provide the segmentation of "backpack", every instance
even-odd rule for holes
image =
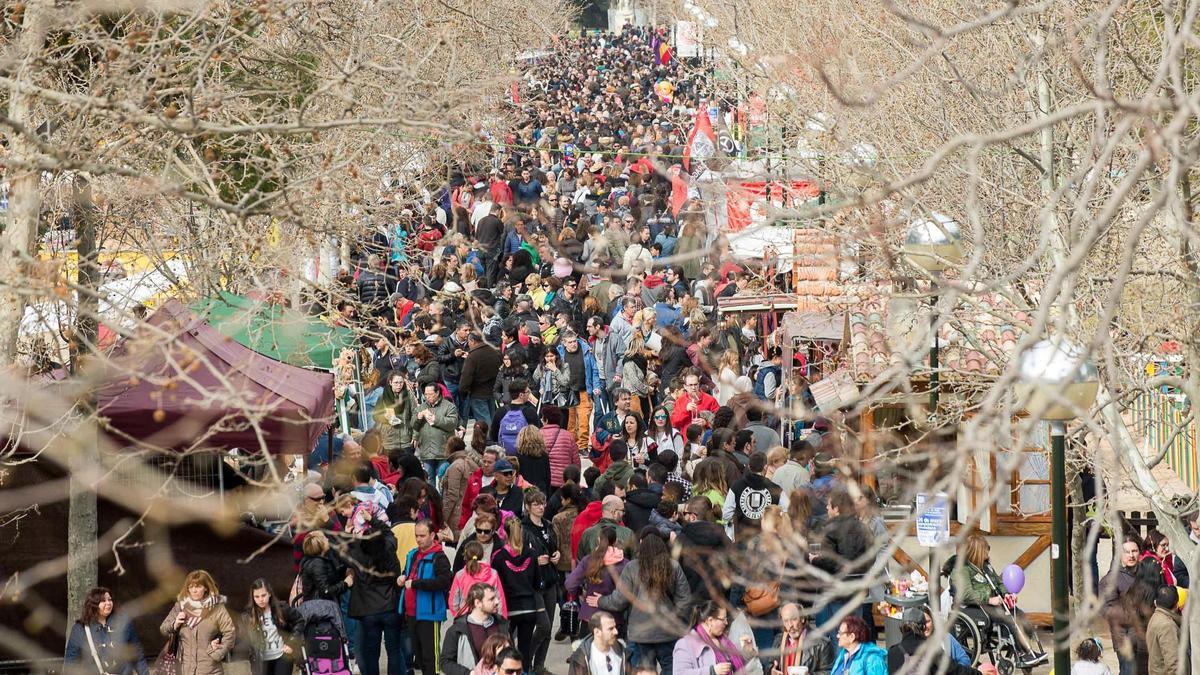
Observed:
[[[780,381],[781,367],[777,365],[760,366],[755,376],[753,392],[756,397],[762,400],[767,400],[767,396],[765,388],[767,374],[772,373],[775,375],[777,389],[781,385]]]
[[[517,435],[529,424],[521,408],[513,408],[506,412],[500,421],[498,435],[499,442],[505,449],[507,454],[511,456],[516,454]]]

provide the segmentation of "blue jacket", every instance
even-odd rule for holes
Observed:
[[[882,647],[872,643],[865,643],[860,645],[853,658],[846,662],[847,653],[845,649],[839,649],[832,671],[832,675],[888,675],[887,659],[886,652]]]
[[[92,635],[99,657],[108,671],[125,675],[137,674],[142,675],[149,673],[149,667],[140,642],[132,624],[123,617],[114,616],[110,618],[107,627],[95,622],[91,624]],[[76,622],[72,624],[64,655],[64,662],[68,669],[75,669],[84,672],[96,672],[94,660],[83,625]]]
[[[412,617],[419,621],[429,621],[440,622],[445,621],[447,613],[447,597],[453,578],[452,568],[447,557],[439,544],[432,553],[421,557],[414,567],[414,561],[420,549],[414,549],[408,553],[404,569],[406,578],[412,579],[412,589],[406,588],[401,592],[400,613]]]
[[[682,335],[686,336],[687,332],[681,311],[673,306],[663,302],[658,302],[654,306],[656,321],[656,326],[660,328],[675,327]]]
[[[577,342],[583,354],[583,360],[585,368],[585,384],[589,397],[594,395],[594,392],[602,388],[602,384],[598,368],[593,354],[590,347],[583,339],[579,339]],[[560,363],[565,363],[565,347],[560,344],[557,348]]]

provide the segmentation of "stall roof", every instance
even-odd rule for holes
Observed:
[[[333,411],[333,376],[285,364],[257,353],[220,333],[173,299],[148,318],[148,325],[137,337],[126,339],[117,347],[107,378],[97,391],[97,410],[121,442],[125,436],[162,449],[241,448],[256,452],[264,446],[273,453],[296,454],[308,452],[327,425]]]
[[[796,311],[787,313],[782,321],[784,329],[789,337],[794,336],[817,340],[843,340],[846,334],[846,316],[843,312],[830,313]]]
[[[204,299],[192,304],[191,309],[223,334],[263,355],[296,366],[330,369],[343,348],[353,348],[355,341],[354,333],[346,328],[336,327],[294,309],[263,300],[221,291],[217,296]]]

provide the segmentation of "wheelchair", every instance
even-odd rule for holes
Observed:
[[[981,607],[967,606],[958,609],[948,618],[949,631],[961,645],[970,658],[972,667],[977,667],[985,654],[1001,675],[1011,675],[1019,669],[1026,675],[1031,675],[1033,666],[1022,666],[1019,661],[1020,650],[1017,645],[1016,637],[1007,625],[994,621]],[[1044,662],[1047,655],[1035,630],[1029,637],[1034,651]]]

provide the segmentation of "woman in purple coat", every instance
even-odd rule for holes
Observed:
[[[596,594],[606,596],[615,590],[616,582],[627,562],[622,549],[617,546],[617,533],[614,527],[603,527],[600,532],[596,546],[588,556],[580,560],[566,580],[565,587],[569,597],[580,599]],[[579,616],[581,629],[586,628],[591,616],[597,611],[596,607],[580,602]],[[619,616],[617,620],[620,634],[624,634],[624,618]]]

